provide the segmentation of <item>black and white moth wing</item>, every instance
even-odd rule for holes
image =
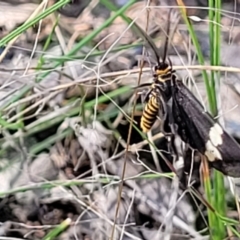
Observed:
[[[208,137],[208,131],[206,131],[206,127],[208,129],[212,126],[212,122],[210,122],[207,127],[197,123],[199,114],[199,112],[203,112],[202,107],[197,110],[196,107],[196,103],[197,102],[193,103],[193,95],[189,93],[187,88],[179,81],[175,82],[177,83],[172,88],[172,109],[173,121],[176,126],[177,133],[178,133],[183,141],[189,144],[193,148],[204,154],[205,150],[205,142]],[[198,128],[198,125],[200,125],[201,129]],[[189,114],[190,111],[190,116]]]
[[[236,177],[240,177],[240,148],[237,142],[216,122],[208,112],[205,112],[203,106],[187,87],[181,82],[178,80],[172,90],[172,96],[173,100],[172,111],[174,122],[177,126],[177,131],[183,141],[189,144],[192,148],[196,149],[207,157],[210,163],[210,165],[228,176]]]

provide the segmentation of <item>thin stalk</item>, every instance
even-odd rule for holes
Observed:
[[[204,65],[204,58],[202,53],[201,48],[194,30],[193,27],[186,14],[186,9],[184,4],[182,0],[177,0],[179,6],[182,14],[183,19],[187,26],[187,28],[191,37],[192,41],[197,53],[197,57],[200,64],[203,65]],[[212,98],[213,98],[211,90],[211,87],[208,75],[206,71],[207,70],[202,70],[202,75],[203,77],[206,90],[209,104],[210,111],[212,112],[214,109]]]
[[[210,35],[209,33],[210,47],[211,65],[216,66],[220,66],[221,36],[221,27],[220,29],[221,15],[220,11],[221,9],[221,0],[217,0],[215,1],[211,0],[209,3],[209,21],[210,19],[209,28]],[[217,171],[214,171],[214,179],[213,183],[214,191],[214,205],[218,213],[225,216],[226,214],[225,188],[224,187],[224,178],[222,174]],[[218,112],[217,99],[216,93],[220,86],[220,76],[219,72],[212,71],[211,78],[211,87],[215,102],[215,107],[214,112],[211,113],[216,116]],[[226,230],[225,225],[220,218],[216,218],[215,228],[217,225],[217,231],[215,235],[215,239],[223,239],[226,235]]]

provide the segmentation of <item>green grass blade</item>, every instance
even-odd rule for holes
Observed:
[[[40,14],[30,21],[25,23],[0,40],[0,47],[4,46],[10,41],[22,33],[35,24],[57,10],[65,5],[71,1],[72,0],[60,0]]]
[[[56,239],[57,236],[61,233],[67,228],[69,227],[71,223],[71,219],[69,218],[68,218],[65,220],[60,224],[49,232],[42,240],[52,240]]]
[[[217,1],[209,0],[209,31],[210,53],[210,57],[211,65],[216,66],[220,66],[221,36],[221,30],[220,26],[221,20],[221,12],[220,14],[221,6],[221,0],[215,0]],[[222,215],[226,215],[226,208],[225,193],[226,195],[224,184],[224,176],[219,172],[215,170],[214,173],[213,184],[214,192],[213,190],[214,196],[214,205],[218,213]],[[218,110],[216,93],[220,86],[220,76],[219,72],[211,71],[211,89],[213,97],[215,101],[214,108],[215,108],[213,114],[217,114]],[[217,226],[216,238],[223,239],[226,235],[226,225],[222,222],[220,218],[216,219],[215,227]]]

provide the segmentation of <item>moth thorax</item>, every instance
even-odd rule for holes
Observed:
[[[171,79],[169,78],[171,77],[164,74],[160,74],[162,75],[158,75],[157,78],[158,82],[160,82],[164,84],[165,81],[169,79]]]
[[[170,78],[172,74],[172,70],[171,67],[167,67],[166,69],[159,69],[155,71],[155,73],[158,77],[159,81],[163,81]]]
[[[162,95],[160,96],[164,96],[164,98],[168,100],[171,96],[171,80],[166,80],[164,81],[159,81],[156,83],[155,84],[155,89],[157,89],[157,93],[158,92]]]
[[[159,94],[163,91],[165,91],[165,89],[167,86],[165,82],[164,81],[160,82],[162,81],[156,81],[154,84],[154,91],[152,92],[157,92],[155,93]]]

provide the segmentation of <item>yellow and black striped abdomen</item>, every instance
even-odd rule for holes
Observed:
[[[141,118],[140,126],[143,132],[148,132],[151,128],[156,120],[156,119],[158,115],[160,106],[158,97],[156,92],[154,91],[153,91],[150,96],[148,101],[144,108],[143,114]]]

